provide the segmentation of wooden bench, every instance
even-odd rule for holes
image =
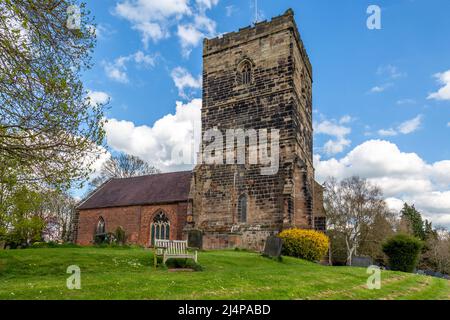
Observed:
[[[165,264],[168,259],[173,258],[180,258],[193,259],[197,264],[197,250],[193,253],[189,253],[188,243],[187,241],[173,240],[155,240],[154,251],[154,264],[156,268],[157,262],[157,256],[163,256],[163,263]]]

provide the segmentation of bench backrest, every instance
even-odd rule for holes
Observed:
[[[187,241],[179,240],[155,240],[155,246],[158,248],[164,248],[166,249],[166,253],[170,255],[182,254],[186,254],[187,252]]]

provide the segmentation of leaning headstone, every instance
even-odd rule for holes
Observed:
[[[373,261],[371,257],[363,256],[356,256],[352,258],[352,266],[357,267],[366,267],[366,268],[373,265]]]
[[[202,249],[203,235],[203,233],[199,230],[190,230],[188,233],[188,247],[193,248]]]
[[[264,249],[263,254],[263,255],[274,258],[279,258],[281,257],[282,247],[282,241],[283,240],[278,237],[274,236],[269,236],[266,240]]]

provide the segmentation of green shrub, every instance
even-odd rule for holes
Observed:
[[[416,267],[418,263],[419,257],[420,252],[423,245],[422,241],[412,236],[404,234],[398,234],[386,240],[383,246],[383,251],[388,257],[389,265],[392,270],[407,272],[413,272]]]
[[[166,264],[167,268],[172,269],[191,269],[195,271],[201,271],[203,270],[202,266],[191,259],[190,259],[171,258],[166,261]]]
[[[119,226],[116,230],[115,233],[116,243],[121,244],[121,245],[125,244],[126,240],[126,236],[125,232],[123,228]]]
[[[312,230],[294,229],[291,229],[280,232],[279,236],[283,241],[283,254],[311,261],[319,261],[326,255],[329,245],[329,238],[324,233]]]

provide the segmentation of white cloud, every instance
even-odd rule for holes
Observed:
[[[342,117],[341,117],[339,121],[340,124],[347,124],[353,121],[354,120],[353,117],[350,116],[350,115],[346,115]]]
[[[418,116],[410,120],[403,122],[398,128],[399,132],[403,134],[408,134],[418,130],[421,124],[422,119],[422,115],[418,115]]]
[[[170,35],[169,31],[165,29],[162,28],[158,23],[148,22],[142,22],[144,23],[140,23],[136,24],[133,28],[141,32],[142,37],[142,41],[146,49],[150,40],[154,42],[158,42],[158,41],[169,37]]]
[[[388,78],[395,79],[403,77],[407,76],[406,75],[406,73],[400,71],[398,67],[388,64],[390,65],[380,66],[377,70],[377,75],[383,76],[387,76]]]
[[[181,43],[183,56],[188,57],[192,49],[200,44],[201,40],[206,37],[213,37],[216,33],[216,22],[210,19],[204,15],[196,15],[194,19],[194,23],[178,25],[178,29],[177,34],[179,38]]]
[[[378,134],[381,136],[396,136],[398,134],[397,131],[391,128],[392,129],[382,129],[378,131]]]
[[[450,127],[450,122],[449,123],[448,121],[447,126]]]
[[[106,92],[98,91],[94,91],[88,90],[87,99],[88,97],[90,105],[94,107],[99,105],[103,105],[109,102],[111,98]]]
[[[383,80],[384,84],[379,85],[372,87],[369,91],[369,93],[374,93],[372,94],[381,93],[394,86],[394,82],[399,78],[407,76],[406,75],[406,73],[401,72],[398,67],[391,65],[383,65],[385,66],[380,66],[377,70],[376,74],[381,77],[383,78]]]
[[[332,136],[336,139],[327,141],[323,147],[323,151],[328,154],[336,154],[341,152],[352,143],[347,137],[351,132],[351,128],[340,125],[335,123],[334,121],[325,120],[319,123],[314,123],[314,132],[317,134],[322,134]],[[344,122],[349,121],[348,116],[344,116],[340,121],[344,120]]]
[[[384,129],[378,130],[378,134],[381,136],[385,137],[390,136],[395,136],[399,134],[409,134],[414,132],[420,128],[422,121],[423,115],[419,115],[414,118],[406,121],[402,123],[395,129],[392,128],[388,129]]]
[[[211,9],[218,4],[219,0],[195,0],[196,6],[190,6],[190,0],[123,0],[118,3],[115,8],[114,13],[119,16],[129,21],[134,29],[140,32],[145,49],[150,41],[156,42],[170,37],[170,28],[177,24],[177,34],[183,47],[183,55],[188,56],[191,49],[199,44],[200,40],[203,36],[210,36],[214,34],[216,26],[214,21],[206,17],[205,11]]]
[[[349,146],[351,143],[351,141],[347,139],[341,138],[336,139],[338,140],[328,140],[324,145],[323,149],[326,154],[337,154],[343,152],[345,148]]]
[[[382,85],[372,87],[370,90],[370,93],[381,93],[385,91],[389,88],[393,86],[393,84],[391,83],[387,83]]]
[[[396,104],[399,105],[414,104],[417,102],[413,99],[407,98],[406,99],[402,99],[397,101]]]
[[[109,78],[112,80],[122,83],[128,83],[129,81],[128,76],[126,72],[123,67],[118,66],[117,64],[111,63],[104,63],[104,69],[107,76]]]
[[[107,142],[109,146],[115,150],[138,156],[164,171],[191,169],[194,163],[194,156],[198,150],[200,139],[201,99],[195,99],[190,102],[185,104],[177,101],[175,114],[169,114],[158,120],[151,126],[144,125],[136,126],[133,122],[114,119],[109,119],[105,126]],[[179,152],[187,156],[191,161],[188,163],[183,162]]]
[[[219,0],[196,0],[197,5],[201,8],[210,9],[214,6],[216,6],[219,2]]]
[[[371,182],[380,186],[387,198],[387,202],[390,208],[398,210],[404,202],[415,204],[423,213],[437,222],[443,220],[442,216],[450,216],[450,159],[433,163],[427,163],[416,154],[403,152],[393,143],[382,140],[369,140],[356,147],[340,159],[333,158],[323,161],[319,155],[314,156],[317,180],[321,183],[329,177],[341,179],[356,175],[366,178]]]
[[[437,91],[438,92],[432,93],[430,94],[427,99],[444,100],[450,100],[450,70],[447,71],[442,73],[439,73],[434,76],[438,79],[438,82],[444,86]]]
[[[189,15],[191,12],[189,5],[189,0],[163,0],[165,1],[157,0],[126,0],[118,3],[115,8],[115,13],[120,16],[134,23],[141,23],[151,21],[162,21],[168,18],[185,15]]]
[[[202,86],[202,76],[200,75],[196,78],[191,75],[187,70],[181,67],[176,67],[178,68],[173,69],[171,73],[171,76],[174,82],[176,87],[178,88],[179,94],[182,98],[187,98],[188,96],[185,91],[186,88],[196,89],[200,89]]]
[[[145,53],[141,51],[137,51],[136,53],[126,56],[122,56],[118,58],[112,62],[103,62],[104,69],[107,76],[111,79],[118,82],[123,83],[128,83],[129,79],[127,73],[127,65],[129,62],[133,62],[140,66],[145,68],[149,68],[153,67],[156,63],[156,56],[152,56]]]

